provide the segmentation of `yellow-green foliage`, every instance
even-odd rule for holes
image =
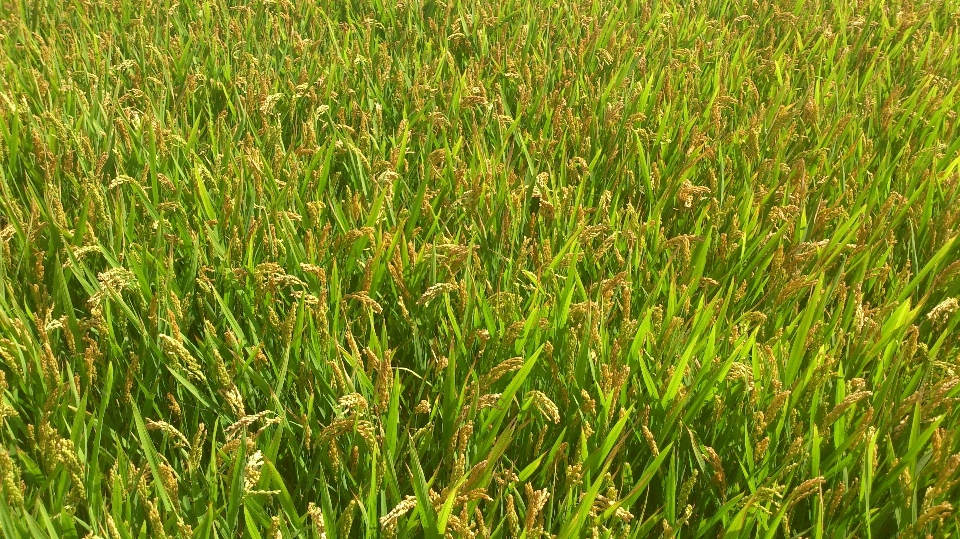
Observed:
[[[572,537],[811,538],[956,537],[960,532],[960,330],[960,3],[956,0],[588,0],[146,0],[0,0],[0,537],[137,538]]]

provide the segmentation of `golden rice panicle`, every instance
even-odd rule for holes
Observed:
[[[242,396],[237,387],[231,383],[229,387],[220,390],[219,394],[223,397],[234,417],[243,418],[246,414]]]
[[[824,496],[830,498],[829,505],[828,504],[826,515],[828,518],[834,514],[841,504],[847,489],[846,483],[841,481],[834,489],[832,489],[832,496]],[[829,490],[827,494],[831,493]]]
[[[817,492],[825,480],[823,476],[820,476],[815,478],[805,481],[793,490],[789,496],[787,504],[788,509],[794,506],[807,497]]]
[[[271,517],[271,525],[266,535],[270,539],[282,539],[283,537],[281,530],[281,521],[279,516],[275,515]]]
[[[76,452],[73,441],[69,439],[61,438],[56,434],[57,438],[56,443],[56,452],[55,459],[67,470],[72,482],[70,489],[70,497],[74,498],[80,501],[86,501],[87,494],[84,480],[85,476],[85,468]]]
[[[655,438],[653,434],[646,425],[642,425],[641,428],[644,437],[651,451],[654,456],[659,456],[660,452]]]
[[[401,517],[417,506],[416,497],[408,495],[389,512],[379,519],[380,526],[385,534],[390,535],[396,530],[396,526],[400,517]]]
[[[549,489],[534,490],[529,482],[525,484],[526,502],[526,514],[524,522],[524,532],[534,531],[537,527],[542,528],[542,521],[541,512],[545,505],[549,496]]]
[[[266,410],[256,414],[244,416],[240,418],[235,422],[223,430],[224,434],[227,440],[229,441],[235,438],[239,433],[259,420],[263,419],[274,412]]]
[[[339,406],[344,409],[360,415],[362,415],[366,413],[368,409],[368,403],[365,397],[359,393],[354,392],[343,396],[338,401]]]
[[[960,453],[956,453],[947,459],[937,472],[938,480],[928,495],[932,499],[936,499],[945,494],[960,483],[960,477],[954,478],[960,465]]]
[[[177,429],[172,425],[164,421],[155,421],[148,419],[146,421],[146,426],[147,430],[159,430],[167,434],[173,438],[178,447],[190,448],[191,446],[186,437]]]
[[[279,493],[281,491],[268,491],[256,489],[260,481],[262,468],[265,462],[262,451],[256,449],[248,458],[244,468],[243,487],[244,494],[266,494],[270,495]]]
[[[698,482],[699,474],[699,470],[694,469],[688,478],[682,483],[678,497],[678,506],[686,506],[690,496],[692,494],[693,490]]]
[[[924,537],[924,531],[931,523],[936,522],[942,523],[953,514],[953,505],[947,501],[942,503],[926,507],[915,523],[908,527],[900,536],[906,539],[912,539],[918,537]],[[927,537],[932,537],[928,534]]]
[[[940,325],[949,320],[950,316],[960,308],[960,303],[957,298],[949,297],[942,301],[927,313],[926,318],[936,325]]]
[[[685,180],[677,193],[677,198],[682,203],[685,208],[691,208],[695,199],[698,200],[711,192],[710,188],[703,186],[697,186],[692,184],[689,180]]]
[[[103,355],[100,350],[97,341],[86,334],[83,338],[84,346],[84,364],[88,383],[95,384],[97,379],[97,364],[103,360]],[[71,331],[67,330],[64,334],[72,335]]]
[[[823,427],[828,427],[834,423],[837,419],[858,402],[872,395],[872,391],[858,391],[847,396],[828,413],[823,422]]]
[[[555,403],[543,393],[537,390],[532,390],[527,393],[525,400],[530,399],[540,413],[555,424],[560,423],[560,417],[559,410]]]
[[[189,352],[181,341],[165,334],[158,335],[161,343],[161,347],[174,362],[177,365],[183,365],[188,374],[196,381],[205,383],[206,381],[204,370],[194,356]]]
[[[121,539],[122,537],[117,529],[115,521],[111,515],[107,513],[106,518],[107,528],[107,532],[109,535],[109,539]]]
[[[454,283],[438,283],[429,287],[421,296],[417,302],[418,305],[425,305],[430,303],[434,299],[442,295],[459,289],[458,285]]]
[[[721,493],[721,495],[725,495],[725,488],[726,482],[723,466],[719,456],[713,448],[709,446],[705,446],[704,451],[706,459],[710,464],[714,471],[713,480],[717,486]]]
[[[593,415],[596,410],[596,401],[591,397],[590,393],[585,390],[587,389],[581,389],[581,395],[582,399],[580,409],[585,413],[589,415]]]
[[[19,360],[12,354],[10,350],[14,350],[21,347],[12,341],[6,338],[0,338],[0,358],[17,378],[23,378],[23,370]]]
[[[489,539],[491,531],[486,525],[483,514],[478,504],[474,510],[474,518],[476,523],[477,529],[476,536],[480,539]]]
[[[357,504],[357,499],[351,499],[341,518],[341,522],[339,528],[339,537],[350,537],[350,533],[352,528],[354,516],[356,512]]]
[[[787,390],[778,393],[764,411],[764,417],[769,421],[773,420],[787,401],[791,394],[791,390]]]
[[[23,492],[21,488],[20,470],[7,451],[5,447],[0,447],[0,481],[2,481],[2,490],[8,503],[13,507],[20,507],[23,503]]]
[[[756,459],[759,461],[763,459],[766,453],[770,443],[770,436],[768,435],[759,442],[758,443],[755,451]]]
[[[457,437],[458,441],[456,450],[460,455],[464,454],[467,448],[474,431],[474,424],[472,420],[467,420],[465,424],[459,429]]]
[[[390,394],[393,387],[395,378],[392,363],[392,350],[387,349],[383,353],[383,358],[379,363],[375,391],[376,389],[376,397],[375,408],[378,413],[383,413],[388,408],[390,401]]]
[[[509,536],[515,538],[519,536],[520,529],[519,522],[519,517],[516,511],[515,503],[513,494],[507,494],[506,513]]]
[[[483,393],[501,378],[506,373],[519,370],[524,365],[524,359],[521,357],[515,357],[506,360],[498,364],[488,373],[480,379],[480,392]]]
[[[163,523],[161,519],[160,514],[156,506],[156,499],[146,501],[148,512],[148,520],[153,531],[153,537],[160,539],[166,539],[167,535],[164,529]]]
[[[167,402],[167,407],[175,421],[180,421],[183,415],[181,407],[175,396],[171,393],[167,392],[166,396]]]
[[[188,458],[188,469],[193,473],[200,468],[200,462],[203,452],[203,446],[206,439],[206,427],[204,423],[200,423],[190,445],[190,450]]]
[[[334,471],[339,473],[342,468],[342,453],[336,440],[335,440],[328,444],[328,449],[327,453],[332,467]]]
[[[307,514],[313,523],[315,530],[320,538],[326,539],[325,526],[324,518],[321,509],[313,502],[309,502],[307,510]]]
[[[7,418],[16,417],[19,415],[15,408],[8,404],[4,396],[9,387],[6,379],[6,375],[4,371],[0,370],[0,426],[3,425]]]
[[[165,462],[158,463],[160,480],[164,487],[164,488],[172,500],[179,500],[179,482],[175,472],[171,466]]]
[[[427,415],[431,414],[431,405],[429,401],[425,399],[422,399],[415,408],[414,411],[416,414]]]

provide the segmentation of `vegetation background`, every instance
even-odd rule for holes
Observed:
[[[0,535],[7,538],[316,537],[797,537],[814,538],[957,537],[960,464],[958,325],[960,189],[960,5],[956,0],[698,1],[272,0],[0,0]]]

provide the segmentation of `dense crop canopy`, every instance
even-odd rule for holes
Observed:
[[[960,4],[955,0],[664,0],[253,0],[0,0],[0,536],[8,538],[309,538],[394,537],[537,538],[957,537],[960,532],[960,124]]]

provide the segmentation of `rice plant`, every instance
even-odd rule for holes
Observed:
[[[0,538],[478,538],[925,538],[960,536],[960,1],[954,0],[316,0],[34,0],[0,1]]]

